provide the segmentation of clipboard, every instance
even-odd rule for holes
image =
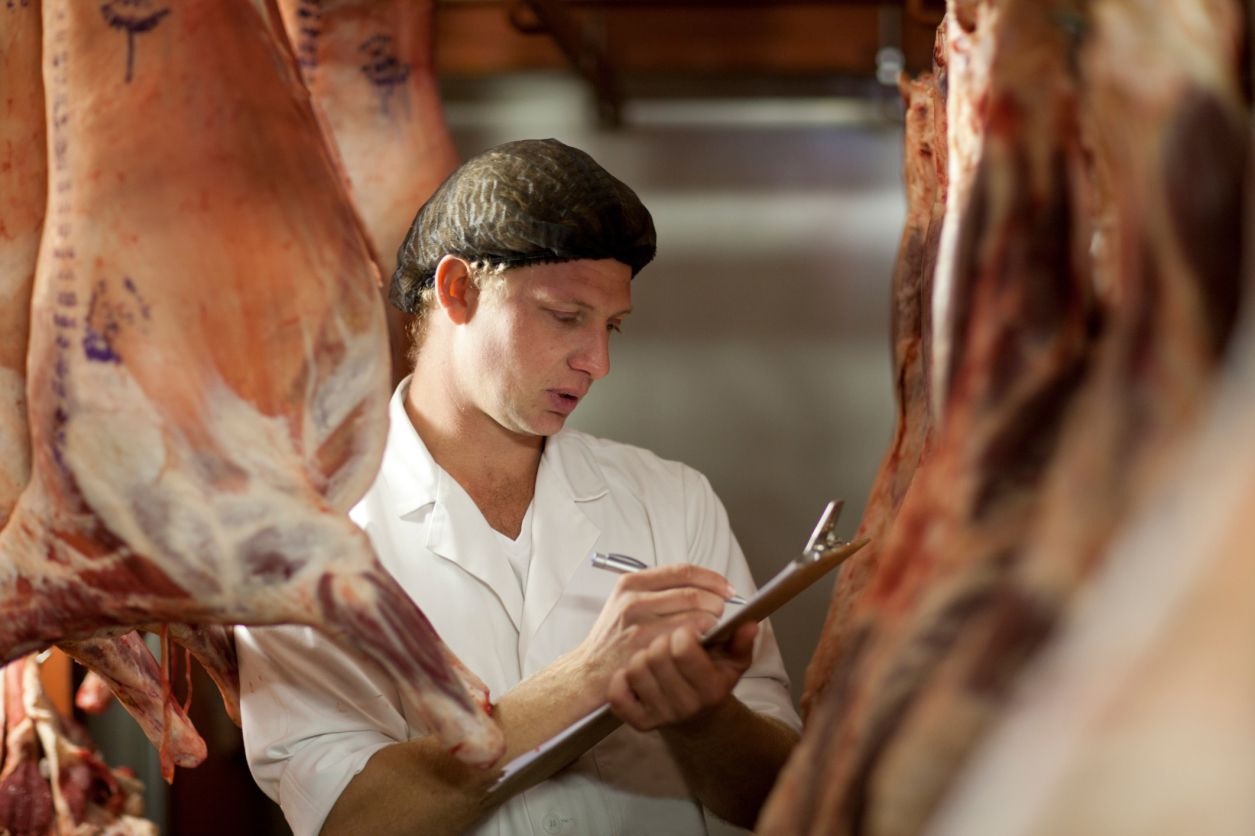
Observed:
[[[749,621],[761,621],[856,552],[869,541],[865,538],[850,543],[837,538],[835,527],[844,502],[828,502],[800,556],[791,561],[752,596],[745,605],[728,609],[713,629],[702,637],[702,646],[711,647],[727,642],[741,625]],[[486,807],[501,803],[511,795],[545,779],[572,762],[619,727],[622,723],[605,704],[574,723],[538,747],[517,757],[505,766],[501,775],[489,789],[484,800]]]

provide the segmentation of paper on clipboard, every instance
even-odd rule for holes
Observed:
[[[717,625],[701,639],[703,646],[710,647],[725,643],[742,623],[762,620],[868,543],[867,538],[848,543],[836,538],[835,526],[843,503],[829,502],[801,556],[792,561],[758,590],[743,606],[728,608]],[[519,756],[506,765],[502,774],[488,792],[486,802],[491,805],[546,778],[573,761],[616,729],[621,723],[606,704],[593,711],[535,749]]]

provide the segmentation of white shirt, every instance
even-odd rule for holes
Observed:
[[[404,411],[405,380],[390,403],[390,428],[381,471],[351,516],[368,534],[382,563],[420,607],[452,651],[499,696],[579,644],[589,632],[617,576],[589,565],[594,550],[628,554],[649,564],[694,563],[718,571],[745,595],[755,587],[722,505],[703,475],[680,463],[666,461],[644,450],[566,429],[547,439],[538,474],[531,514],[530,560],[522,587],[500,539],[459,484],[434,462]],[[391,680],[372,661],[343,653],[308,627],[237,628],[245,749],[255,781],[281,806],[296,836],[318,833],[335,800],[376,751],[425,734],[421,722],[403,705]],[[659,735],[622,727],[562,772],[499,807],[471,832],[482,836],[580,834],[689,834],[706,832],[704,812],[691,796]],[[769,624],[763,623],[752,664],[733,692],[749,708],[800,729],[780,655]]]

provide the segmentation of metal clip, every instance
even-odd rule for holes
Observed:
[[[845,545],[847,541],[840,539],[836,531],[836,526],[844,505],[843,500],[829,502],[821,514],[816,526],[802,551],[802,555],[798,558],[799,562],[814,562],[827,552]]]

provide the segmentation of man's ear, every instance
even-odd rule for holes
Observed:
[[[454,324],[463,324],[468,321],[473,311],[478,294],[478,288],[473,284],[471,266],[467,261],[457,256],[445,255],[437,265],[434,281],[439,307]]]

